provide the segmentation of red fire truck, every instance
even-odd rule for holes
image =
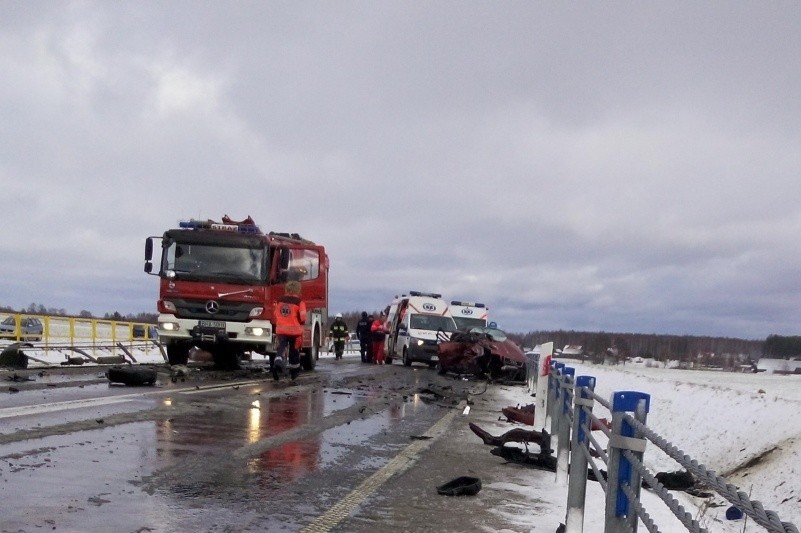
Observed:
[[[275,354],[273,304],[283,294],[286,282],[294,280],[301,284],[301,296],[306,303],[308,315],[303,336],[302,367],[311,371],[316,365],[328,312],[328,280],[329,260],[324,248],[294,233],[263,233],[249,215],[244,221],[233,221],[226,214],[221,221],[197,220],[180,221],[179,228],[167,230],[161,237],[147,237],[145,245],[145,273],[160,276],[158,331],[160,341],[165,345],[170,365],[186,364],[192,346],[211,353],[218,368],[231,369],[255,353],[270,357],[271,363]],[[155,269],[153,260],[154,241],[161,240],[161,258]]]

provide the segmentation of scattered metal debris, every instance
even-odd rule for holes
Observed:
[[[476,495],[481,490],[482,486],[481,480],[476,477],[466,476],[462,476],[437,487],[438,494],[450,496]]]

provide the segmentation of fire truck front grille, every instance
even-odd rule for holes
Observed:
[[[243,322],[247,321],[251,310],[256,306],[255,304],[239,302],[228,302],[219,300],[215,300],[217,307],[217,313],[209,313],[207,309],[209,300],[197,300],[177,299],[172,301],[176,308],[176,317],[181,318],[198,319]]]

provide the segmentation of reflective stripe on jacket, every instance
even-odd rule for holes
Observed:
[[[344,340],[348,338],[348,330],[347,326],[344,321],[336,321],[330,326],[331,337],[336,340]]]
[[[275,334],[282,335],[299,336],[303,334],[303,325],[306,320],[306,309],[305,304],[298,296],[286,295],[278,299],[274,308],[275,330]]]

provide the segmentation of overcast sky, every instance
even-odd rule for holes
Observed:
[[[705,335],[751,338],[801,334],[801,8],[799,2],[384,2],[0,1],[0,6],[0,187],[4,221],[0,249],[0,304],[21,308],[35,302],[72,312],[154,312],[159,280],[142,272],[144,239],[189,218],[253,217],[266,230],[297,232],[326,246],[331,257],[331,312],[382,309],[397,292],[440,291],[446,298],[484,301],[502,328],[517,332],[552,329]]]

